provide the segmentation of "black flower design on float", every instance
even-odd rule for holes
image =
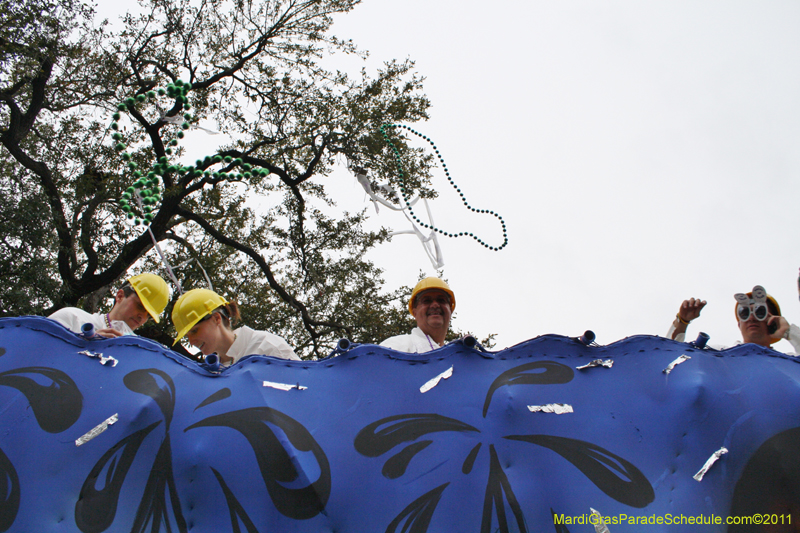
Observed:
[[[276,410],[266,407],[254,407],[230,412],[210,417],[188,427],[184,431],[202,427],[226,426],[236,430],[246,437],[256,455],[256,460],[263,480],[274,504],[281,514],[299,520],[312,518],[323,510],[331,491],[331,472],[328,460],[323,450],[306,428],[290,417]],[[299,488],[287,487],[301,479],[302,472],[293,464],[290,452],[271,426],[275,427],[281,431],[290,445],[300,452],[311,452],[321,470],[317,480],[302,480],[305,484]]]
[[[172,468],[172,452],[169,432],[176,400],[175,384],[169,375],[159,369],[142,369],[133,371],[124,376],[123,383],[131,391],[150,397],[159,408],[163,416],[165,432],[152,466],[131,529],[135,533],[145,533],[149,524],[151,531],[160,531],[162,522],[169,531],[187,532],[188,528],[182,512]],[[125,437],[109,449],[93,467],[83,484],[75,508],[75,522],[83,533],[99,533],[109,528],[114,521],[120,494],[123,484],[140,449],[146,439],[163,421],[158,421]]]
[[[114,445],[97,461],[84,482],[75,509],[75,522],[83,533],[100,533],[111,527],[116,517],[120,494],[134,462],[149,437],[160,433],[155,429],[164,427],[163,437],[152,464],[130,531],[137,533],[163,530],[181,532],[189,532],[179,497],[173,469],[173,457],[170,433],[176,402],[177,391],[173,379],[165,372],[155,369],[140,369],[125,375],[123,382],[130,391],[150,397],[164,418],[126,436]],[[299,520],[311,518],[323,511],[331,490],[331,470],[325,453],[307,429],[290,417],[274,409],[263,407],[237,410],[208,417],[184,428],[183,433],[200,428],[229,427],[239,431],[247,440],[253,450],[257,465],[275,507],[282,515]],[[239,531],[241,523],[248,533],[257,531],[246,510],[229,486],[224,474],[210,466],[225,498],[230,513],[231,531]],[[311,452],[319,467],[319,477],[315,480],[305,480],[290,458],[296,452]],[[193,411],[231,397],[231,389],[223,388],[201,401]]]
[[[24,367],[0,373],[0,385],[16,389],[26,397],[39,427],[45,432],[57,434],[67,430],[79,419],[82,410],[83,398],[75,382],[62,371],[45,367]],[[21,499],[21,488],[18,474],[14,466],[4,452],[0,449],[0,532],[8,531],[16,519]],[[1,348],[0,356],[5,353],[5,349]]]
[[[535,434],[531,435],[505,435],[504,441],[532,444],[551,450],[576,467],[587,479],[608,496],[626,505],[642,509],[655,499],[655,493],[647,478],[629,461],[595,444],[571,438]],[[379,457],[401,447],[384,461],[382,472],[387,479],[397,479],[403,476],[412,460],[434,442],[437,433],[482,433],[477,427],[455,419],[432,413],[410,413],[383,418],[364,427],[355,437],[354,446],[357,452],[367,457]],[[489,456],[489,469],[485,492],[480,529],[481,533],[519,531],[528,531],[523,509],[503,468],[496,443],[489,442],[487,448]],[[494,393],[503,386],[533,385],[556,385],[571,382],[575,372],[569,367],[553,361],[538,361],[517,366],[499,375],[491,384],[486,395],[481,419],[486,419]],[[386,528],[386,533],[407,532],[423,533],[427,531],[439,501],[446,496],[447,482],[422,495],[404,508]],[[482,442],[466,450],[461,470],[465,474],[470,474],[483,447]],[[499,529],[492,529],[495,519]]]

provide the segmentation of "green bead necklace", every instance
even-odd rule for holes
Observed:
[[[136,181],[123,192],[119,200],[119,204],[126,217],[136,225],[151,223],[159,203],[162,199],[162,185],[164,176],[170,173],[195,177],[212,177],[219,180],[228,177],[236,180],[243,179],[247,180],[254,176],[267,177],[271,172],[267,169],[246,163],[240,158],[215,154],[196,161],[194,166],[185,166],[170,163],[168,158],[191,125],[192,115],[187,111],[192,108],[187,96],[192,87],[190,83],[183,82],[179,79],[163,88],[148,91],[126,99],[118,104],[110,127],[114,132],[111,137],[116,143],[114,147],[128,167]],[[164,95],[170,97],[186,111],[181,117],[164,117],[165,123],[181,125],[174,136],[166,143],[165,156],[161,156],[146,173],[141,171],[124,144],[118,121],[121,117],[121,112],[133,110],[137,105]],[[242,172],[209,171],[208,168],[216,164],[223,164],[232,169],[238,167]]]

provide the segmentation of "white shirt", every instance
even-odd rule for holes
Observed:
[[[440,347],[431,337],[426,334],[419,328],[415,326],[409,335],[400,335],[388,338],[379,344],[381,346],[393,349],[398,351],[410,353],[424,353],[436,349]]]
[[[248,355],[267,355],[290,360],[300,360],[293,350],[284,339],[277,335],[268,332],[255,330],[245,326],[243,326],[233,331],[236,337],[230,348],[228,349],[227,356],[233,358],[233,364],[241,358]]]
[[[78,334],[82,333],[82,326],[88,322],[94,325],[95,330],[106,329],[110,326],[106,321],[106,315],[102,313],[97,313],[91,314],[81,309],[72,307],[66,307],[59,310],[47,317],[60,323],[68,329]],[[133,335],[134,333],[124,321],[114,321],[112,328],[119,330],[123,335]]]

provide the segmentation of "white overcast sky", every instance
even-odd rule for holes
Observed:
[[[337,21],[333,31],[371,52],[370,66],[392,58],[414,58],[432,103],[429,122],[412,127],[428,135],[439,148],[452,175],[474,207],[499,211],[508,226],[509,246],[497,253],[464,239],[440,239],[446,264],[443,270],[459,301],[454,325],[480,335],[498,333],[498,349],[548,332],[573,336],[591,328],[602,345],[636,334],[665,334],[682,300],[695,295],[710,302],[687,336],[706,331],[714,344],[732,344],[740,338],[733,314],[734,294],[761,284],[778,299],[789,321],[800,323],[797,276],[800,265],[800,41],[800,3],[740,1],[469,1],[405,0],[401,3],[368,1]],[[420,269],[434,273],[416,238],[400,235],[374,255],[390,285],[413,284]],[[458,232],[482,222],[464,209],[440,208],[430,203],[437,225]],[[381,209],[379,222],[405,230],[402,216]],[[441,172],[433,182],[443,200],[456,198]],[[482,239],[500,243],[500,227],[480,225]],[[364,200],[352,178],[341,175],[355,197]],[[784,340],[776,348],[791,350]]]
[[[506,221],[510,244],[500,252],[489,251],[471,240],[440,237],[445,263],[443,270],[458,298],[454,326],[481,336],[496,332],[498,349],[547,333],[575,336],[590,328],[604,345],[634,334],[665,334],[682,300],[694,296],[709,300],[700,318],[691,325],[687,339],[705,330],[714,344],[730,345],[741,339],[734,318],[734,294],[761,284],[777,299],[790,322],[800,323],[797,283],[800,249],[797,241],[800,218],[800,5],[797,1],[659,1],[497,0],[491,3],[468,0],[367,1],[334,22],[333,33],[371,52],[364,66],[373,71],[385,60],[412,58],[425,81],[424,89],[432,103],[429,122],[410,125],[435,141],[453,177],[473,207],[497,211]],[[473,231],[492,244],[502,243],[500,224],[462,208],[440,169],[432,182],[441,197],[430,204],[437,226],[451,232]],[[436,274],[416,237],[403,234],[370,255],[384,271],[388,288],[415,284],[419,271]],[[326,179],[341,209],[370,208],[374,225],[409,230],[403,215],[382,208],[377,216],[350,172],[343,170]],[[791,346],[783,340],[775,348],[790,352]]]

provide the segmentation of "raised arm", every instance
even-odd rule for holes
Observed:
[[[699,317],[701,311],[707,303],[705,300],[691,298],[682,302],[676,317],[668,331],[667,336],[668,338],[682,342],[685,340],[685,334],[689,323],[693,320]]]

